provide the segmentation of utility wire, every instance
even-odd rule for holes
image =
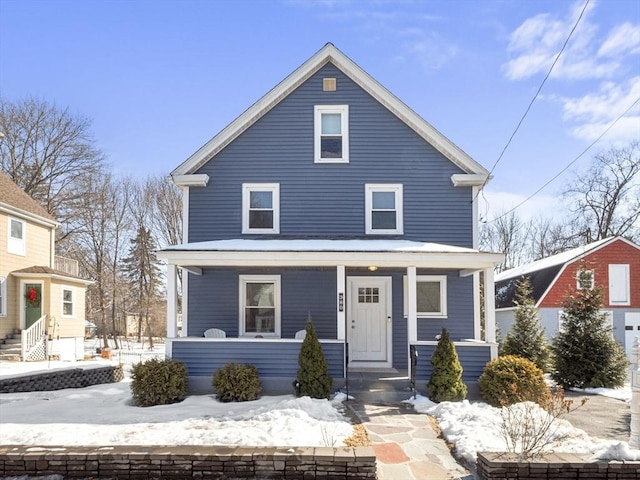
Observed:
[[[570,167],[574,164],[588,151],[609,132],[613,126],[640,102],[640,97],[638,97],[632,105],[628,108],[607,127],[591,144],[554,176],[544,184],[537,190],[515,206],[506,212],[491,220],[486,221],[485,225],[496,221],[504,217],[517,209],[536,195],[561,175]]]
[[[493,165],[484,181],[472,201],[475,201],[482,190],[488,181],[496,167],[503,157],[505,153],[529,112],[533,104],[539,95],[542,89],[566,47],[573,34],[581,20],[585,12],[590,0],[586,0],[581,12],[558,54],[554,60],[550,68],[533,97],[506,144],[502,150],[498,158]]]

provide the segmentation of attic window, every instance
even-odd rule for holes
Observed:
[[[349,118],[348,120],[349,110],[348,105],[316,105],[314,108],[314,122],[315,136],[314,147],[315,163],[349,163],[349,159],[348,155],[349,149]]]
[[[323,91],[336,91],[336,78],[323,78]]]
[[[579,290],[590,290],[594,288],[594,270],[578,270],[576,274],[576,288]]]

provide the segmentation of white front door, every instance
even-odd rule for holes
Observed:
[[[640,336],[640,312],[625,312],[625,348],[627,356],[630,357],[632,353],[632,349],[636,336]]]
[[[350,366],[373,367],[392,367],[391,354],[391,277],[348,277],[348,299],[347,338],[349,345],[349,352]]]

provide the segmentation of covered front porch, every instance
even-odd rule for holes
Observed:
[[[308,315],[312,316],[336,389],[343,384],[349,372],[365,371],[410,371],[410,351],[417,351],[422,359],[416,366],[416,378],[421,379],[430,376],[429,356],[437,343],[436,336],[445,326],[456,343],[467,379],[475,380],[488,360],[497,356],[494,313],[492,297],[485,302],[487,340],[481,339],[480,298],[479,291],[481,271],[486,291],[493,291],[493,267],[503,256],[460,247],[398,240],[229,240],[178,245],[159,252],[159,257],[168,261],[168,321],[167,356],[186,363],[192,390],[210,390],[213,372],[229,361],[254,364],[258,368],[265,390],[290,392],[298,369],[297,358],[303,340],[295,335],[304,328]],[[183,270],[182,337],[178,336],[177,268]],[[225,338],[205,338],[204,333],[209,327],[225,331]],[[268,293],[255,296],[248,293],[258,290]],[[261,299],[252,305],[252,297]]]

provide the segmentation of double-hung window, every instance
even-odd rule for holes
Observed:
[[[74,315],[74,294],[73,289],[69,288],[62,288],[62,317],[69,317]]]
[[[281,333],[280,310],[280,285],[281,281],[279,275],[239,275],[240,284],[239,288],[240,294],[240,336],[279,337]]]
[[[365,207],[366,211],[365,228],[366,234],[403,234],[403,189],[402,184],[365,184]]]
[[[8,253],[25,256],[26,254],[26,222],[14,218],[8,217],[8,240],[7,247]]]
[[[446,275],[416,275],[416,282],[417,318],[443,317],[447,317],[447,279]],[[404,301],[405,305],[404,312],[405,316],[409,315],[407,306],[408,298],[408,287],[407,278],[405,275],[404,280]]]
[[[242,233],[248,234],[279,233],[279,184],[243,184]]]
[[[348,105],[316,105],[314,108],[314,128],[315,132],[314,151],[314,161],[317,163],[349,163],[349,130]]]
[[[594,270],[578,270],[576,273],[576,288],[579,290],[585,289],[586,290],[590,290],[594,288],[595,273]]]

